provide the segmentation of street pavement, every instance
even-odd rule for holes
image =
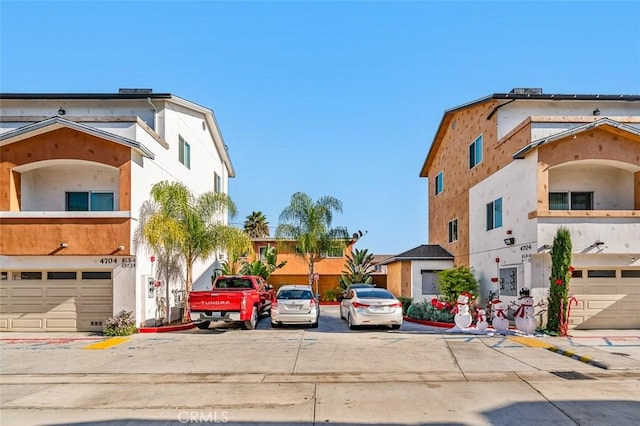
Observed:
[[[640,408],[640,330],[571,330],[569,337],[481,334],[426,326],[405,322],[399,331],[375,328],[351,331],[339,317],[337,306],[323,306],[319,328],[285,327],[271,330],[267,317],[260,320],[257,330],[242,330],[230,324],[207,330],[195,329],[169,333],[139,334],[118,341],[87,333],[0,333],[0,425],[171,425],[176,424],[295,425],[335,424],[352,425],[415,425],[419,424],[470,425],[636,425]],[[548,349],[559,349],[565,356]]]

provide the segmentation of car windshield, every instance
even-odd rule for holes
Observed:
[[[313,299],[312,292],[308,290],[296,289],[291,290],[284,290],[278,293],[277,299]]]
[[[393,299],[396,297],[388,291],[374,290],[360,290],[356,292],[358,298],[363,299],[373,299],[377,298],[384,299]]]
[[[353,288],[372,288],[373,286],[369,284],[351,284],[350,287]]]

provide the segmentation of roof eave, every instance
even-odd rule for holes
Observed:
[[[40,130],[50,127],[60,128],[64,127],[76,130],[99,138],[104,139],[127,146],[139,152],[140,154],[153,160],[156,157],[154,153],[140,142],[92,127],[67,120],[57,116],[55,116],[45,120],[27,125],[2,134],[0,134],[0,142],[2,142]]]

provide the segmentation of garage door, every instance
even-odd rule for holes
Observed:
[[[571,308],[570,322],[572,327],[579,329],[608,329],[640,328],[640,315],[638,307],[640,306],[640,269],[621,269],[592,268],[594,269],[576,270],[570,282],[570,293],[578,299],[578,305]]]
[[[0,271],[0,330],[25,331],[101,331],[103,321],[112,314],[112,271]]]

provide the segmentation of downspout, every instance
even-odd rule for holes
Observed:
[[[154,112],[153,119],[153,130],[157,133],[158,133],[157,124],[157,117],[156,117],[158,112],[156,107],[155,106],[152,102],[150,97],[147,97],[147,101],[151,106],[152,107]]]

